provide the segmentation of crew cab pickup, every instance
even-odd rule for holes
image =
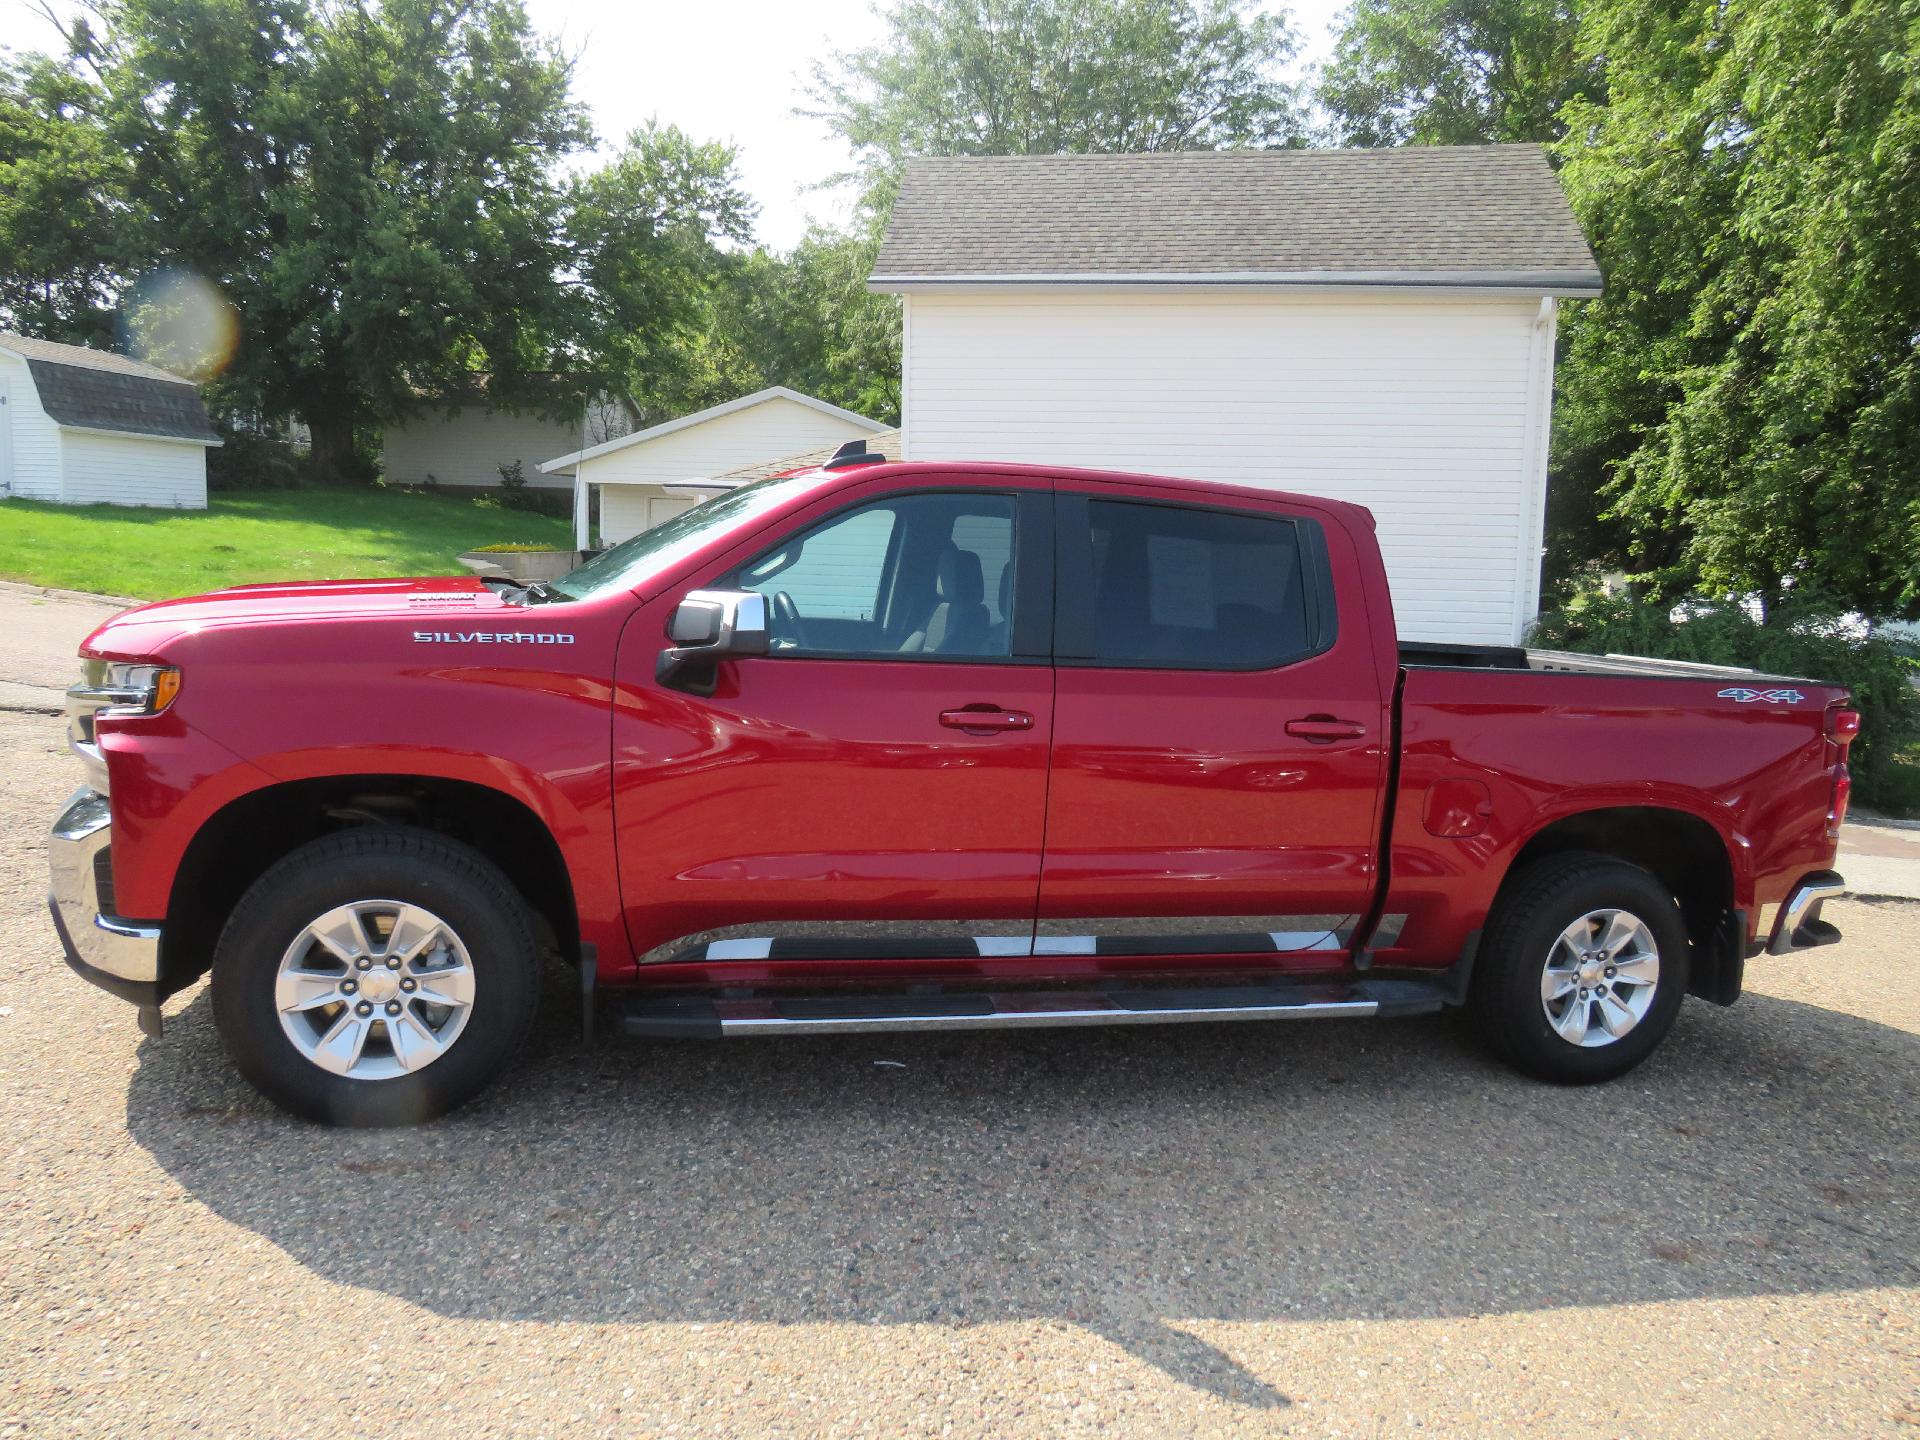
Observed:
[[[467,578],[251,585],[126,611],[89,636],[69,703],[71,739],[87,777],[52,829],[52,914],[74,970],[134,1004],[157,1034],[162,1002],[210,970],[214,1020],[240,1070],[288,1110],[333,1123],[394,1124],[447,1111],[502,1072],[528,1031],[548,961],[573,966],[584,1020],[643,1036],[723,1036],[1403,1015],[1460,1005],[1498,1055],[1551,1082],[1611,1079],[1653,1050],[1687,994],[1732,1003],[1750,956],[1838,940],[1824,919],[1858,718],[1840,687],[1737,670],[1507,649],[1400,644],[1371,515],[1349,504],[1249,487],[999,464],[893,463],[857,453],[725,493],[541,585]]]

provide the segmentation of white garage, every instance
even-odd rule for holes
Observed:
[[[1599,294],[1598,268],[1542,151],[1534,145],[1351,150],[933,159],[911,161],[870,286],[904,295],[903,415],[905,458],[1006,460],[1114,468],[1248,483],[1358,502],[1374,511],[1404,637],[1506,644],[1520,640],[1537,612],[1557,298]]]
[[[198,509],[207,507],[206,450],[221,443],[211,426],[197,386],[187,379],[125,356],[0,332],[0,495],[72,504],[96,503]]]
[[[773,456],[788,455],[878,434],[887,428],[882,423],[779,385],[543,463],[542,473],[571,477],[575,491],[575,521],[578,547],[586,550],[590,541],[591,492],[597,490],[600,502],[599,532],[603,544],[612,544],[657,524],[731,484],[700,485]]]

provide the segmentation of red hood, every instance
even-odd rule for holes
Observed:
[[[493,612],[504,604],[474,576],[403,579],[304,581],[243,585],[202,595],[152,603],[121,612],[97,628],[82,644],[82,653],[128,657],[152,655],[170,638],[212,628],[263,621],[474,614]]]

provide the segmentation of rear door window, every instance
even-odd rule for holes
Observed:
[[[1088,602],[1082,613],[1080,654],[1061,658],[1104,666],[1244,670],[1270,668],[1315,652],[1322,629],[1320,586],[1312,582],[1316,547],[1303,543],[1302,528],[1311,522],[1245,512],[1126,501],[1090,500],[1085,504],[1091,568]]]

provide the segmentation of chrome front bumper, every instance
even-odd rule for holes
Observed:
[[[1844,893],[1845,881],[1836,871],[1822,871],[1806,876],[1795,887],[1781,907],[1767,943],[1767,953],[1778,955],[1804,948],[1834,943],[1842,937],[1838,929],[1820,917],[1824,899],[1836,897]]]
[[[49,906],[70,966],[87,979],[114,994],[142,1006],[158,1005],[160,998],[160,927],[121,920],[114,912],[109,848],[111,831],[108,797],[84,786],[72,795],[51,829],[49,845],[51,880]]]

